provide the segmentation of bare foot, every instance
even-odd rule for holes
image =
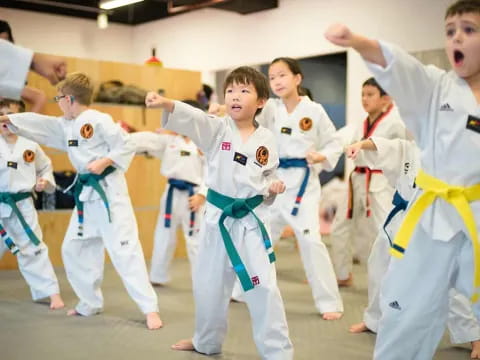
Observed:
[[[475,340],[477,341],[472,341],[471,344],[472,346],[471,359],[480,359],[480,340]]]
[[[155,330],[160,328],[163,327],[163,323],[162,320],[161,320],[158,312],[153,312],[146,314],[146,318],[147,328],[150,330]]]
[[[351,287],[353,284],[353,277],[352,273],[349,273],[349,275],[347,279],[341,280],[337,280],[337,283],[339,287]]]
[[[171,346],[171,349],[181,351],[195,351],[195,349],[193,345],[192,339],[184,339],[182,340],[181,340]]]
[[[336,320],[340,319],[343,315],[343,313],[341,312],[327,312],[322,314],[322,318],[325,320]]]
[[[50,296],[50,309],[55,310],[64,308],[64,303],[60,295],[61,294],[55,294]]]
[[[75,309],[71,309],[67,311],[67,316],[81,316],[80,312],[79,314]]]
[[[365,322],[359,322],[361,323],[354,324],[350,326],[349,331],[351,333],[360,333],[364,332],[369,331],[369,330],[366,325]]]

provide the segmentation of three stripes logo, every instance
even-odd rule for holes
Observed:
[[[402,310],[402,309],[398,302],[396,301],[392,301],[394,302],[389,303],[389,306],[394,309],[398,310]]]
[[[448,102],[446,103],[442,105],[441,104],[440,111],[454,111],[454,109],[450,106]]]

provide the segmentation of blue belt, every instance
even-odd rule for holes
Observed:
[[[172,208],[173,198],[173,193],[175,189],[182,191],[188,191],[190,197],[194,195],[194,187],[197,185],[187,181],[171,178],[167,180],[170,186],[168,190],[166,202],[166,206],[164,218],[164,226],[169,229],[171,224]],[[195,223],[195,212],[191,211],[190,214],[190,223],[189,236],[192,236]]]
[[[298,192],[295,200],[295,204],[291,212],[292,215],[295,216],[297,215],[299,207],[306,189],[310,173],[310,169],[305,158],[280,158],[279,168],[305,168],[305,175]]]
[[[393,198],[392,203],[394,207],[388,215],[385,222],[383,226],[384,231],[388,238],[391,246],[393,245],[392,241],[387,232],[386,228],[396,214],[407,209],[408,205],[409,202],[404,199],[403,198],[398,191],[396,191]]]

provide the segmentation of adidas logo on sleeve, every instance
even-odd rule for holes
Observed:
[[[441,105],[440,110],[441,111],[454,111],[454,109],[450,106],[448,102]]]
[[[394,302],[389,303],[389,306],[394,309],[398,310],[402,310],[402,309],[398,302],[396,301],[392,301]]]

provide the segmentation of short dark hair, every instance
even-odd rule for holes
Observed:
[[[210,101],[211,97],[213,93],[213,88],[206,84],[202,84],[202,89],[208,101]]]
[[[371,86],[375,87],[379,90],[380,94],[380,96],[384,96],[388,95],[385,90],[381,87],[375,79],[375,78],[372,77],[368,79],[362,84],[362,88],[366,86]]]
[[[457,15],[461,15],[467,13],[480,13],[480,0],[458,0],[447,8],[445,15],[445,19],[452,16]]]
[[[17,105],[19,109],[19,112],[25,112],[25,104],[23,101],[19,100],[15,100],[6,98],[2,98],[1,100],[0,98],[0,108],[4,107],[8,107],[11,105]]]
[[[3,20],[0,20],[0,33],[7,33],[8,37],[8,39],[11,43],[15,43],[14,42],[12,31],[10,26],[9,23]]]
[[[230,73],[225,80],[224,85],[224,94],[225,94],[227,87],[235,83],[240,84],[244,84],[246,85],[251,84],[256,90],[258,98],[267,100],[269,97],[269,88],[267,79],[264,74],[253,68],[248,66],[244,66],[237,68]]]
[[[285,63],[289,69],[293,74],[294,75],[300,75],[303,81],[304,76],[299,63],[297,60],[289,57],[278,57],[273,60],[270,64],[270,66],[276,63],[281,62]],[[306,96],[305,95],[310,97],[303,88],[299,85],[297,88],[298,94],[302,96]]]

